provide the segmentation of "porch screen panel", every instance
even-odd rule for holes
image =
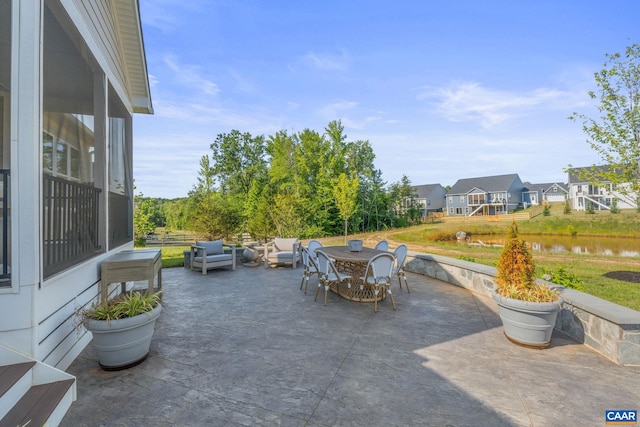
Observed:
[[[129,125],[131,121],[130,115],[118,98],[115,91],[110,85],[109,90],[109,224],[109,248],[117,247],[133,240],[133,212],[131,152],[130,130]]]
[[[43,132],[42,136],[43,204],[43,266],[45,279],[101,252],[98,229],[100,212],[99,197],[102,189],[95,186],[95,159],[96,149],[94,103],[95,74],[101,72],[89,50],[59,2],[52,0],[45,3],[43,14]]]
[[[10,143],[10,110],[11,68],[12,63],[11,50],[12,13],[11,0],[0,0],[0,287],[11,286],[10,267],[10,234],[9,201],[10,153],[9,149]]]

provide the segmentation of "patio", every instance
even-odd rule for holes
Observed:
[[[138,366],[115,373],[101,370],[90,344],[67,371],[77,377],[78,398],[62,422],[67,426],[128,426],[137,425],[172,426],[230,425],[339,426],[501,426],[604,425],[606,409],[640,409],[640,367],[621,367],[556,331],[550,348],[543,350],[524,349],[505,340],[493,300],[434,279],[408,273],[412,294],[393,286],[397,312],[386,299],[375,314],[371,303],[350,302],[331,293],[326,308],[319,299],[314,303],[315,276],[306,295],[299,288],[303,268],[250,268],[239,265],[237,270],[211,270],[207,276],[180,268],[163,269],[164,311],[158,322],[149,358]]]

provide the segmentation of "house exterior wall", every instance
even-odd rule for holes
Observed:
[[[137,0],[51,0],[29,1],[13,0],[10,118],[11,219],[11,286],[0,288],[0,312],[3,318],[0,328],[0,343],[31,357],[63,370],[67,368],[91,339],[91,335],[78,328],[77,310],[91,303],[97,297],[101,262],[115,251],[133,248],[131,241],[109,249],[105,236],[109,235],[108,224],[109,203],[108,192],[108,130],[104,124],[108,119],[107,104],[109,83],[130,114],[133,110],[126,74],[117,34],[118,31],[125,31],[114,19],[114,6],[127,2],[137,6]],[[44,6],[66,15],[90,51],[94,68],[94,107],[96,148],[95,155],[95,186],[103,190],[99,206],[101,245],[105,250],[96,255],[46,279],[43,273],[43,182],[42,143],[43,121],[42,32]],[[120,286],[112,284],[110,290],[115,291]],[[126,133],[131,137],[130,127]],[[131,124],[130,115],[126,123]],[[130,148],[126,155],[131,156]]]
[[[550,203],[555,203],[564,202],[568,197],[568,192],[563,188],[555,184],[543,193],[543,200],[547,201]]]

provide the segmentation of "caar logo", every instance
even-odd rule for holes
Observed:
[[[637,410],[605,410],[605,423],[608,425],[637,425]]]

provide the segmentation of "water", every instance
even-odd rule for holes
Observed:
[[[636,238],[587,237],[583,236],[551,236],[529,235],[520,235],[531,247],[534,252],[565,253],[588,254],[605,255],[627,257],[640,257],[640,239]],[[504,244],[504,240],[488,240],[479,239],[486,244]]]

